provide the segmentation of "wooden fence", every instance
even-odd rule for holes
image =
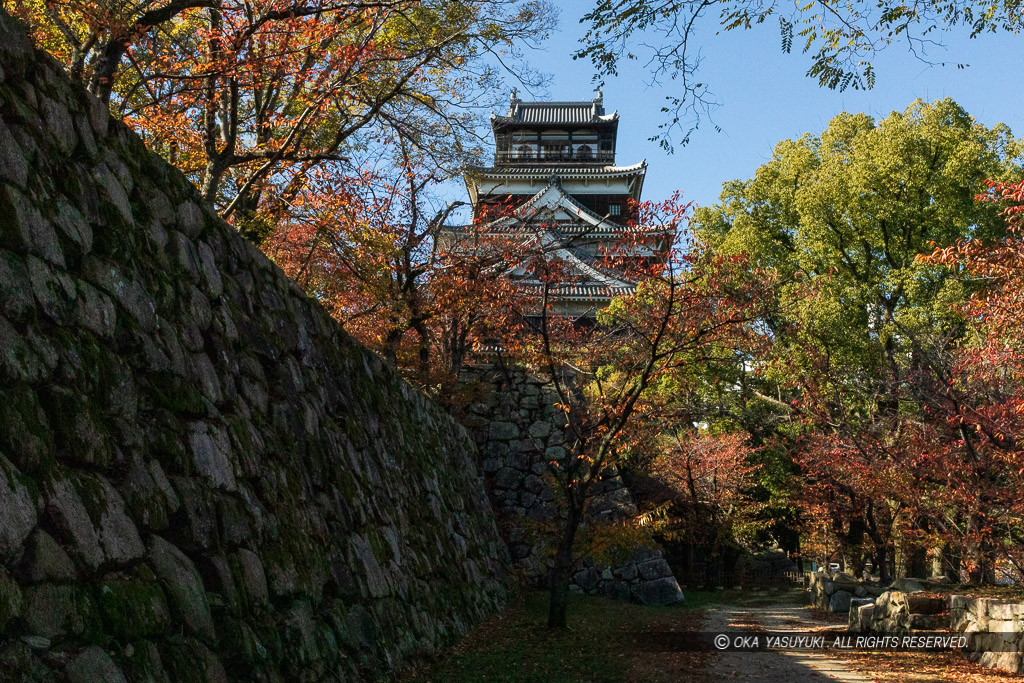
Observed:
[[[676,572],[676,578],[680,585],[693,589],[737,588],[788,588],[807,587],[809,572],[789,571],[745,572],[727,572],[711,570],[690,572]]]

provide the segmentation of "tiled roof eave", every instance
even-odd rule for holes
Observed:
[[[526,102],[515,100],[507,113],[503,115],[492,113],[491,117],[492,127],[507,125],[517,126],[528,125],[590,125],[615,124],[618,120],[618,113],[606,114],[602,103],[596,100],[589,101],[555,102]]]
[[[526,178],[533,177],[542,180],[555,176],[561,179],[598,179],[620,177],[630,177],[644,175],[647,167],[645,163],[624,167],[580,167],[560,168],[556,166],[530,167],[514,167],[507,169],[496,167],[467,167],[467,171],[483,177],[511,177]]]
[[[618,296],[632,295],[636,289],[635,285],[620,287],[608,287],[604,285],[563,285],[552,288],[550,295],[559,299],[584,300],[602,299],[609,300]],[[523,284],[522,287],[527,290],[540,289],[539,285]]]

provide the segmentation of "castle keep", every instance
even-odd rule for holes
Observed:
[[[557,258],[564,266],[565,277],[553,293],[555,314],[590,317],[614,297],[631,293],[635,284],[628,276],[602,265],[602,255],[619,244],[625,232],[642,232],[644,241],[636,255],[655,258],[667,248],[673,232],[665,226],[635,226],[647,162],[624,166],[615,166],[618,113],[606,114],[601,95],[587,102],[528,102],[519,100],[514,92],[507,113],[491,117],[496,149],[493,166],[468,168],[465,179],[478,234],[531,236],[540,242],[548,258]],[[508,275],[526,287],[539,284],[525,266],[511,269]]]

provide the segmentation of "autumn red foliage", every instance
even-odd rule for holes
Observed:
[[[512,315],[513,301],[528,295],[514,287],[504,274],[528,246],[508,236],[486,234],[479,221],[460,227],[456,241],[446,223],[457,217],[461,202],[434,205],[430,191],[436,179],[410,162],[397,179],[370,172],[345,189],[331,187],[331,174],[310,173],[310,185],[296,196],[290,215],[278,223],[264,244],[265,251],[307,291],[320,300],[354,337],[373,349],[413,381],[447,403],[456,400],[459,373],[474,349],[508,340],[522,319]]]

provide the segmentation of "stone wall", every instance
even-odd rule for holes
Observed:
[[[966,654],[969,659],[990,668],[1000,668],[1015,673],[1024,673],[1024,603],[1011,602],[993,598],[972,598],[962,595],[941,596],[923,593],[923,582],[916,582],[920,585],[898,585],[902,590],[888,590],[875,599],[853,600],[849,612],[849,631],[856,633],[897,634],[912,631],[934,631],[947,630],[967,636]],[[915,583],[913,579],[900,581],[911,584]]]
[[[1024,603],[1006,601],[994,598],[972,598],[962,595],[950,595],[948,599],[950,610],[950,630],[968,635],[968,658],[990,668],[999,668],[1015,673],[1024,673]]]
[[[849,612],[849,631],[859,633],[895,634],[915,630],[933,631],[946,629],[950,623],[946,598],[898,590],[887,590],[876,598],[864,598],[851,601]]]
[[[548,463],[565,457],[568,437],[555,408],[556,396],[541,380],[517,369],[480,363],[466,370],[462,379],[476,397],[459,416],[478,446],[488,491],[517,568],[527,581],[543,586],[550,567],[560,516],[559,501]],[[571,588],[577,592],[596,593],[647,604],[671,604],[683,601],[683,594],[659,548],[652,541],[618,535],[629,547],[603,548],[603,552],[581,558]],[[634,518],[639,514],[634,499],[616,470],[610,466],[604,479],[594,485],[588,505],[587,531],[596,532]]]
[[[275,266],[203,205],[191,184],[66,78],[57,63],[32,49],[18,24],[0,11],[0,672],[6,681],[321,681],[379,677],[425,659],[502,605],[510,562],[482,487],[475,447],[463,429],[349,338]]]
[[[809,583],[810,603],[815,608],[836,613],[845,613],[850,609],[851,601],[880,595],[884,590],[868,582],[861,581],[848,574],[840,572],[829,573],[819,571],[811,573]]]

